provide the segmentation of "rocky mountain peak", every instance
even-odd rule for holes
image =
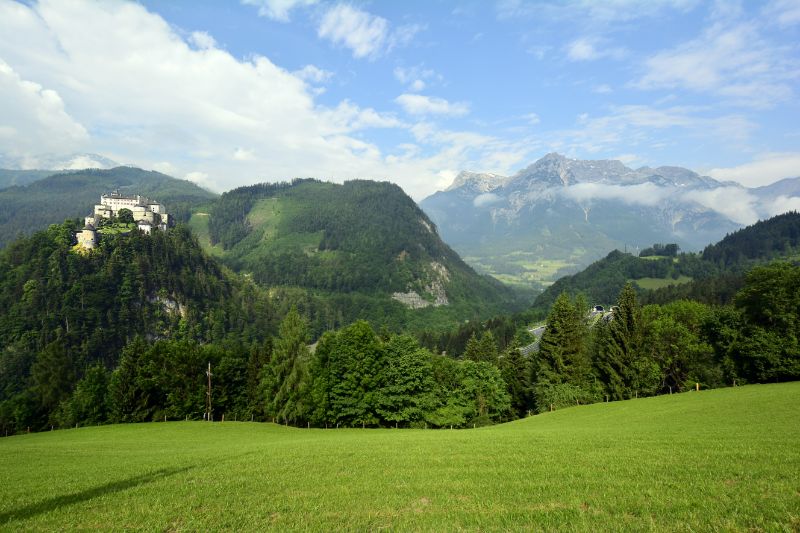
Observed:
[[[456,177],[453,182],[444,192],[459,189],[463,187],[471,191],[479,193],[487,193],[504,185],[508,181],[507,177],[492,173],[479,173],[467,171],[462,171]]]

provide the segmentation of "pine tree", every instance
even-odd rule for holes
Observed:
[[[473,333],[467,343],[463,356],[464,359],[479,362],[487,362],[498,365],[498,352],[496,340],[492,332],[488,330],[481,335],[480,339]]]
[[[641,312],[632,283],[627,283],[621,291],[606,332],[599,330],[596,346],[595,366],[606,388],[606,393],[613,399],[629,398],[640,395],[652,394],[659,384],[659,369],[654,360],[646,355],[642,347],[642,335]]]
[[[530,361],[520,351],[518,342],[514,339],[509,345],[503,353],[499,360],[499,365],[502,377],[507,386],[508,392],[511,398],[511,406],[516,416],[521,418],[525,416],[532,407],[532,403],[530,377]]]
[[[286,316],[280,326],[269,363],[265,366],[262,378],[267,416],[273,416],[282,421],[297,423],[308,416],[305,398],[305,388],[308,382],[307,378],[309,353],[306,343],[308,335],[306,323],[294,306]]]
[[[534,359],[532,366],[532,375],[535,386],[536,406],[539,411],[546,410],[550,404],[571,403],[578,401],[589,401],[589,380],[591,368],[588,348],[589,332],[585,314],[585,299],[578,298],[574,303],[565,291],[556,300],[548,316],[546,327],[540,341],[539,350]]]

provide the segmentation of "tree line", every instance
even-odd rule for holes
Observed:
[[[551,307],[537,350],[528,350],[533,340],[523,321],[507,318],[463,324],[448,334],[411,336],[402,329],[378,328],[361,319],[343,327],[331,325],[319,336],[311,324],[323,319],[314,299],[305,299],[287,289],[269,292],[227,272],[204,254],[186,228],[106,237],[91,254],[71,249],[78,221],[70,221],[16,242],[0,253],[0,426],[10,433],[83,424],[202,418],[205,412],[207,364],[212,364],[213,418],[269,420],[302,426],[331,427],[468,427],[498,422],[569,405],[686,391],[699,383],[702,388],[800,378],[800,266],[782,261],[749,269],[727,305],[684,300],[642,305],[632,285],[624,285],[610,314],[589,316],[587,299],[562,292]]]

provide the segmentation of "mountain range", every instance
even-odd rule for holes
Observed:
[[[684,168],[671,166],[631,168],[616,160],[576,160],[552,152],[512,176],[469,172],[460,172],[451,186],[424,199],[420,205],[436,224],[443,239],[475,267],[504,281],[531,286],[548,284],[563,275],[575,272],[615,248],[635,250],[656,243],[676,243],[685,251],[697,250],[756,220],[800,207],[800,178],[787,179],[765,187],[750,189],[733,182],[722,182]]]

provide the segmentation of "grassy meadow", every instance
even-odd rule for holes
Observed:
[[[465,430],[298,429],[258,423],[173,422],[83,428],[0,438],[0,530],[120,529],[175,530],[410,530],[654,530],[669,531],[736,530],[800,531],[800,383],[740,387],[570,408],[494,427]]]

